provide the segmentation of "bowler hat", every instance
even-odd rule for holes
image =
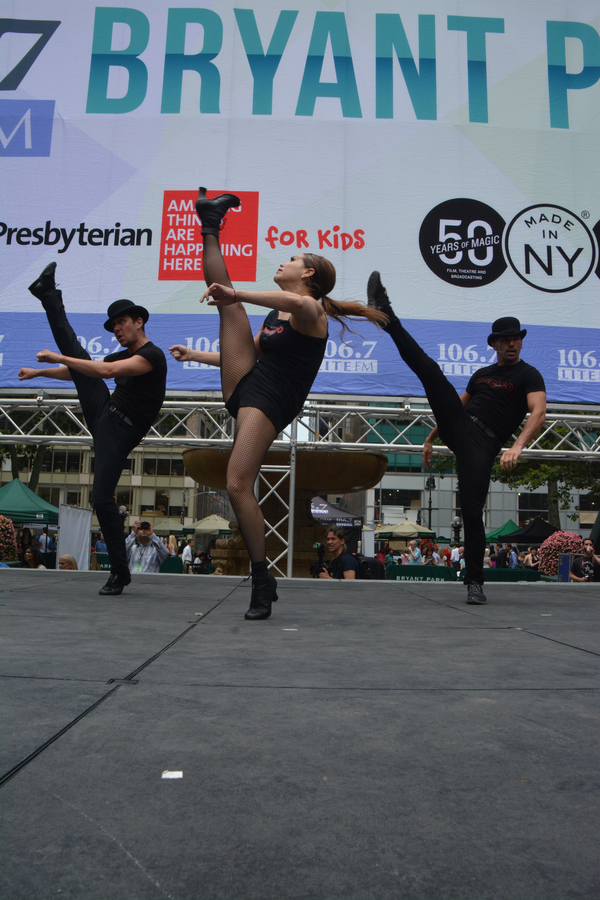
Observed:
[[[515,317],[508,316],[497,319],[492,326],[492,331],[487,340],[490,346],[500,338],[518,335],[522,339],[527,333],[527,329],[521,329],[520,321]]]
[[[137,305],[128,299],[120,299],[115,301],[108,307],[107,314],[108,318],[103,327],[110,332],[114,332],[113,319],[123,315],[131,316],[133,319],[142,318],[144,325],[148,321],[149,313],[145,308]]]

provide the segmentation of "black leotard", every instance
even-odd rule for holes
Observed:
[[[260,410],[271,420],[278,434],[298,415],[302,408],[318,372],[325,353],[327,337],[321,338],[305,335],[293,328],[288,319],[279,319],[278,311],[272,310],[264,321],[260,341],[260,347],[264,355],[257,362],[254,368],[241,379],[226,404],[226,409],[236,418],[240,407],[252,407]]]

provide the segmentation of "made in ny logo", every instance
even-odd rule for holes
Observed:
[[[448,283],[470,288],[489,284],[501,276],[509,264],[518,277],[536,290],[548,293],[561,293],[575,289],[587,279],[594,269],[597,257],[595,237],[582,218],[566,208],[551,204],[538,204],[520,211],[507,226],[498,212],[480,201],[466,198],[458,198],[441,203],[429,212],[421,226],[419,240],[422,257],[433,273]],[[600,222],[592,230],[600,241]],[[595,272],[600,278],[600,265]],[[590,215],[584,211],[583,218]]]
[[[166,190],[164,194],[158,280],[200,280],[204,279],[203,264],[203,240],[200,223],[195,213],[195,203],[198,191]],[[223,221],[219,237],[219,243],[232,281],[256,282],[259,192],[233,191],[240,200],[240,206],[229,210]],[[224,191],[207,191],[207,197],[214,198]]]
[[[0,98],[0,156],[9,157],[42,157],[50,155],[55,102],[51,100],[20,100]],[[39,35],[38,39],[19,61],[0,82],[0,91],[15,91],[19,86],[60,24],[59,21],[0,18],[0,39],[6,34],[28,34]]]

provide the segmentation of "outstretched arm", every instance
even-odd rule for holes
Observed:
[[[168,348],[170,352],[177,361],[185,362],[186,361],[194,361],[211,366],[220,367],[220,353],[211,351],[198,351],[181,344],[177,344]],[[259,344],[260,335],[262,332],[262,326],[254,339],[258,359],[262,356]]]
[[[220,367],[220,352],[198,351],[181,344],[177,344],[168,348],[173,357],[179,362],[193,361],[213,366]]]
[[[500,464],[501,468],[510,470],[515,467],[520,456],[527,443],[537,435],[545,420],[546,412],[546,393],[542,391],[527,393],[527,403],[530,414],[520,434],[514,443],[512,447],[503,453],[500,460]]]
[[[66,366],[58,366],[58,367],[47,369],[21,368],[18,374],[19,381],[29,380],[38,377],[54,378],[53,379],[68,381],[72,380],[69,370]]]
[[[138,376],[150,372],[153,368],[153,364],[143,357],[136,355],[129,358],[112,362],[96,361],[84,359],[67,357],[53,351],[45,350],[37,354],[38,362],[45,362],[58,363],[90,377],[109,379],[117,377]]]
[[[207,300],[209,305],[230,305],[236,302],[247,302],[255,305],[288,313],[301,324],[314,325],[321,319],[326,320],[325,314],[320,304],[310,295],[302,295],[286,291],[238,291],[217,283],[210,285],[201,297],[200,302]]]

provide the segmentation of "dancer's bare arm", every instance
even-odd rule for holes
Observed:
[[[439,435],[437,424],[425,439],[422,458],[424,467],[429,468],[430,467],[433,453],[433,442]],[[463,406],[467,406],[473,396],[464,391],[460,398]]]
[[[58,366],[58,367],[47,369],[38,369],[25,367],[20,369],[18,376],[19,380],[29,380],[38,377],[44,377],[67,381],[72,380],[69,370],[66,366]]]
[[[321,305],[310,296],[297,294],[286,291],[237,291],[226,286],[214,283],[202,295],[200,302],[207,300],[209,305],[219,306],[230,305],[236,302],[248,303],[289,314],[293,320],[292,325],[302,332],[316,335],[317,330],[323,330],[323,337],[326,331],[326,316]]]
[[[37,361],[42,362],[58,363],[90,377],[109,379],[117,377],[138,376],[150,372],[153,368],[152,363],[138,355],[134,355],[129,358],[112,362],[98,361],[67,357],[53,351],[45,350],[37,353]]]
[[[193,361],[208,365],[220,367],[220,352],[198,351],[181,344],[177,344],[168,348],[173,357],[179,362]]]
[[[527,443],[537,435],[545,420],[546,414],[546,393],[542,391],[527,393],[527,403],[530,414],[520,434],[514,443],[512,447],[503,453],[500,460],[500,464],[501,468],[510,470],[515,467],[520,456]]]
[[[170,352],[177,361],[185,362],[186,361],[194,361],[208,365],[220,367],[220,353],[209,351],[198,351],[181,344],[177,344],[168,348]],[[261,328],[254,339],[258,359],[262,356],[262,352],[259,346],[259,339],[263,329]]]

